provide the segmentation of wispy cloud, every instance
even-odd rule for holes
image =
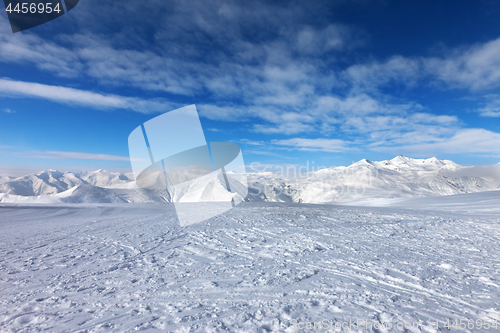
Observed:
[[[9,155],[26,158],[47,159],[73,159],[94,160],[117,161],[130,161],[129,157],[120,156],[105,154],[100,154],[80,152],[51,151],[26,151],[24,152],[10,152]]]
[[[297,138],[291,138],[293,139],[277,140],[273,140],[272,144],[276,145],[289,147],[295,149],[306,151],[314,151],[337,152],[344,152],[350,149],[349,147],[351,143],[343,140],[335,139],[319,139]]]
[[[15,113],[17,112],[13,110],[8,108],[5,108],[3,111],[6,113]]]
[[[460,88],[470,90],[474,92],[488,91],[500,87],[500,38],[485,43],[453,49],[439,57],[404,57],[399,55],[393,56],[384,62],[376,61],[363,64],[354,64],[342,72],[341,77],[352,84],[353,89],[364,91],[376,91],[379,87],[394,83],[402,84],[408,87],[440,83],[442,89],[453,89]],[[428,82],[424,83],[425,78]]]
[[[356,64],[349,67],[341,74],[342,78],[352,85],[353,90],[358,91],[378,91],[379,87],[394,83],[403,84],[407,86],[415,86],[422,75],[422,62],[418,59],[407,58],[402,56],[394,56],[383,62],[376,61],[363,64]]]
[[[500,117],[500,95],[489,95],[485,97],[489,100],[484,107],[478,109],[477,111],[481,116],[488,117]]]
[[[140,89],[165,92],[175,95],[188,96],[209,92],[215,96],[243,97],[250,92],[266,99],[291,103],[290,96],[296,95],[300,88],[288,83],[304,84],[304,80],[315,82],[310,73],[318,70],[317,57],[332,53],[346,52],[354,47],[359,39],[352,27],[336,24],[317,29],[305,24],[310,16],[320,11],[321,4],[310,6],[303,4],[298,7],[314,7],[302,12],[296,9],[282,8],[263,2],[222,4],[216,1],[196,1],[187,6],[183,3],[170,4],[153,1],[143,1],[143,7],[162,14],[157,17],[153,15],[140,22],[141,28],[150,25],[156,31],[154,46],[146,43],[151,38],[142,38],[139,31],[134,32],[134,37],[142,41],[140,46],[125,32],[114,34],[112,38],[106,38],[97,28],[95,34],[91,32],[47,40],[32,34],[15,35],[7,34],[0,35],[0,61],[35,65],[41,70],[65,77],[89,78],[104,85],[134,86]],[[89,1],[94,7],[79,6],[80,14],[77,19],[95,20],[99,7],[106,7],[98,1]],[[140,15],[116,9],[115,15],[125,22],[136,21]],[[133,1],[124,1],[123,5],[133,9],[137,6]],[[266,35],[252,39],[252,32]],[[85,9],[93,14],[89,17],[85,15]],[[209,37],[201,39],[195,35],[203,35]],[[291,89],[295,94],[285,94]],[[103,22],[95,22],[96,27]],[[234,28],[227,29],[228,24]]]
[[[432,142],[411,143],[408,140],[406,143],[389,147],[379,147],[373,149],[392,153],[403,153],[413,155],[429,155],[430,153],[463,154],[481,154],[493,157],[500,157],[500,133],[497,133],[483,129],[474,128],[472,129],[462,129],[450,136],[435,136]]]
[[[266,143],[263,141],[258,141],[245,139],[241,139],[237,141],[238,143],[243,144],[254,146],[264,146]]]
[[[267,151],[259,150],[248,150],[246,149],[243,151],[245,155],[261,155],[277,157],[281,159],[291,159],[291,157],[280,154],[271,151],[265,150]]]
[[[437,79],[453,87],[467,88],[473,90],[492,89],[500,86],[500,38],[481,44],[475,45],[467,49],[461,49],[453,50],[449,56],[441,58],[434,58],[424,59],[424,64],[427,71],[435,75]]]
[[[148,16],[148,20],[141,20],[141,26],[150,25],[155,29],[155,47],[147,43],[148,38],[139,38],[140,30],[133,33],[142,44],[130,43],[130,34],[118,33],[109,38],[102,34],[89,32],[72,36],[64,35],[48,40],[32,34],[0,35],[0,61],[36,65],[40,70],[83,81],[97,82],[102,86],[132,86],[144,90],[166,93],[170,100],[176,101],[186,96],[201,98],[207,102],[199,104],[200,114],[211,119],[230,121],[251,120],[257,118],[272,123],[253,127],[256,132],[273,134],[278,133],[294,134],[315,129],[306,118],[292,120],[290,116],[299,115],[318,94],[322,94],[336,81],[334,70],[326,70],[325,64],[335,60],[337,54],[345,54],[362,44],[362,39],[354,28],[346,25],[332,24],[321,27],[313,27],[307,23],[317,13],[321,13],[323,4],[303,4],[283,7],[265,2],[245,3],[220,3],[216,1],[196,1],[187,6],[182,3],[159,3],[155,1],[144,1],[143,6],[153,12],[162,12],[162,17]],[[45,98],[64,103],[78,103],[100,108],[127,108],[142,112],[163,108],[152,101],[139,101],[124,97],[93,92],[79,98],[73,89],[62,94],[27,93],[24,87],[8,92]],[[95,22],[96,26],[101,24],[96,18],[96,9],[103,5],[97,1],[90,1],[88,5],[78,6],[81,14],[77,19]],[[136,22],[141,15],[117,9],[116,16],[125,21]],[[93,4],[92,17],[85,14],[91,4]],[[134,1],[124,1],[131,8],[136,8]],[[201,39],[195,35],[208,36]]]
[[[307,132],[314,132],[314,126],[298,122],[284,122],[280,124],[271,124],[265,125],[261,124],[257,124],[253,126],[254,131],[258,133],[271,134],[284,134],[289,135]]]
[[[178,105],[173,103],[145,100],[136,98],[113,95],[107,95],[99,93],[71,88],[28,82],[11,80],[6,78],[0,78],[0,95],[11,97],[26,97],[44,99],[60,103],[73,105],[84,106],[100,109],[128,109],[134,111],[146,113],[164,111],[169,111]]]

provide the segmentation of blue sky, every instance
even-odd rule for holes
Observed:
[[[417,158],[434,156],[464,164],[491,164],[500,162],[500,1],[494,1],[220,1],[112,1],[82,0],[71,12],[44,25],[16,34],[11,33],[5,11],[0,16],[0,174],[19,174],[50,168],[75,171],[99,169],[129,171],[127,137],[134,128],[159,114],[190,104],[197,104],[207,141],[232,141],[241,145],[246,164],[257,162],[263,165],[303,165],[307,163],[324,166],[347,165],[360,159],[383,160],[400,154]]]

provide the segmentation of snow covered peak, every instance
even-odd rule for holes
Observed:
[[[455,169],[461,166],[451,161],[442,161],[435,157],[427,159],[415,159],[401,155],[399,155],[390,160],[378,161],[373,161],[366,159],[361,160],[352,164],[345,168],[354,168],[365,167],[372,168],[374,167],[380,170],[384,170],[403,171],[408,172],[412,170],[416,172],[421,171],[437,171],[441,168],[450,165],[448,169]]]
[[[349,167],[358,166],[364,166],[373,165],[373,162],[367,159],[363,159],[350,165]]]
[[[250,195],[247,200],[288,201],[314,203],[356,200],[362,196],[374,198],[414,196],[444,195],[491,190],[500,188],[500,163],[488,172],[475,172],[473,168],[461,166],[449,160],[441,160],[435,157],[424,159],[415,159],[399,155],[390,160],[374,161],[363,159],[348,166],[342,166],[312,171],[304,175],[279,175],[271,172],[247,174]],[[0,178],[0,192],[6,201],[5,196],[41,196],[56,197],[66,202],[70,200],[96,202],[100,200],[104,202],[148,202],[156,202],[188,200],[183,193],[164,193],[138,188],[131,175],[102,170],[64,173],[55,170],[48,170],[18,178],[6,177]],[[192,184],[204,199],[216,197],[223,182],[219,179],[210,179],[203,182],[199,181]]]
[[[77,172],[79,173],[67,172],[64,173],[53,169],[49,169],[37,173],[16,178],[15,179],[7,177],[0,179],[0,193],[4,193],[16,195],[31,196],[60,193],[79,185],[89,184],[95,186],[104,187],[127,183],[133,181],[128,176],[117,172],[109,172],[104,170],[100,170],[89,172]]]
[[[430,165],[440,166],[444,166],[446,163],[442,161],[435,157],[430,157],[432,158],[421,160],[422,165],[423,164]]]
[[[57,170],[53,169],[48,169],[35,174],[40,178],[45,178],[47,177],[58,178],[64,175],[63,174],[63,173]]]
[[[393,164],[400,165],[408,165],[413,162],[413,159],[402,156],[404,155],[400,155],[390,160]]]

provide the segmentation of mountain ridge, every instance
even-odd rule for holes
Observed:
[[[348,166],[342,166],[321,169],[300,174],[288,175],[273,174],[268,172],[258,173],[247,173],[248,183],[248,194],[245,201],[301,202],[310,203],[348,202],[373,198],[421,197],[437,195],[448,195],[495,190],[500,189],[500,163],[491,166],[475,167],[462,166],[450,160],[440,160],[435,157],[424,159],[415,159],[399,155],[390,160],[374,161],[363,159]],[[223,197],[225,185],[222,178],[214,176],[190,183],[185,189],[175,191],[142,189],[136,185],[131,173],[112,172],[100,169],[95,171],[73,172],[65,172],[49,169],[37,173],[16,178],[3,176],[0,180],[0,203],[32,202],[103,203],[125,203],[150,202],[157,203],[177,201],[197,200],[188,194],[187,189],[198,191],[202,200],[212,201]]]

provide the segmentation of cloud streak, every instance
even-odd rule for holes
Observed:
[[[118,161],[130,161],[129,157],[120,156],[105,154],[99,154],[80,152],[51,151],[29,151],[31,152],[14,153],[12,154],[18,157],[30,158],[45,159],[69,159],[92,160]]]
[[[348,147],[352,144],[343,140],[335,139],[319,139],[297,138],[281,140],[273,140],[272,144],[280,146],[285,146],[304,151],[313,151],[336,152],[344,152],[352,148]]]
[[[434,58],[424,59],[425,67],[429,73],[435,73],[437,79],[453,87],[467,88],[475,91],[496,88],[500,86],[500,38],[482,44],[476,45],[464,50],[454,50],[451,55],[445,58]]]
[[[146,113],[155,112],[165,112],[175,108],[178,104],[156,101],[152,101],[136,98],[105,94],[71,88],[35,83],[31,82],[17,81],[5,78],[0,78],[0,94],[7,97],[24,97],[44,99],[54,102],[72,105],[84,106],[99,109],[126,109],[138,112]]]
[[[490,100],[489,101],[483,108],[479,108],[477,111],[481,116],[486,117],[500,117],[500,95],[492,95],[486,97]]]
[[[500,133],[497,133],[483,129],[474,128],[472,129],[462,129],[450,136],[444,137],[435,136],[432,142],[426,142],[413,144],[409,142],[391,147],[379,147],[373,149],[375,150],[393,153],[397,151],[401,153],[416,155],[427,155],[431,152],[445,154],[481,154],[492,157],[500,157]]]
[[[88,160],[118,161],[126,161],[128,162],[132,159],[128,157],[108,154],[101,154],[82,152],[56,151],[40,151],[36,150],[30,151],[20,151],[16,147],[4,145],[0,145],[0,149],[8,150],[0,153],[7,156],[12,156],[24,158],[47,159],[65,159]]]

